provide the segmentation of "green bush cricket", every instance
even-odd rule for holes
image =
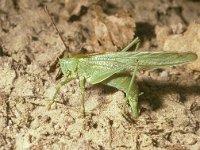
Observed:
[[[131,107],[132,112],[134,117],[138,117],[138,107],[137,109],[138,102],[138,98],[139,92],[138,87],[135,81],[136,72],[140,69],[149,68],[157,68],[161,67],[170,66],[187,63],[196,60],[197,56],[196,54],[189,52],[180,53],[174,52],[162,52],[164,51],[156,52],[127,52],[128,48],[132,46],[139,40],[137,38],[132,42],[120,52],[99,54],[89,55],[79,55],[67,58],[68,59],[60,59],[60,64],[62,72],[66,79],[59,84],[50,104],[49,105],[49,109],[54,102],[56,95],[62,86],[74,79],[79,78],[80,82],[80,86],[82,95],[82,105],[83,115],[85,115],[84,96],[85,86],[84,88],[85,81],[86,81],[92,84],[102,83],[116,88],[126,93],[126,97],[127,101]]]
[[[68,58],[59,60],[60,65],[62,73],[64,74],[65,80],[63,81],[57,86],[55,94],[53,96],[52,100],[49,104],[48,109],[50,109],[52,105],[55,101],[56,96],[62,86],[74,79],[79,78],[80,82],[80,86],[82,97],[82,112],[85,117],[85,105],[84,107],[85,100],[84,96],[85,90],[85,80],[91,84],[95,84],[102,83],[109,86],[116,88],[122,91],[126,94],[126,100],[125,104],[127,103],[130,105],[132,113],[134,117],[138,117],[139,113],[138,108],[138,100],[139,92],[138,87],[135,80],[137,71],[141,69],[152,68],[157,68],[182,64],[187,63],[193,61],[197,59],[197,55],[195,53],[187,52],[177,53],[179,52],[166,52],[162,51],[154,52],[138,52],[137,50],[139,46],[139,38],[135,38],[128,46],[126,46],[123,50],[119,52],[104,53],[98,54],[72,55],[72,54],[68,52]],[[52,22],[63,42],[64,42],[55,24],[51,18]],[[135,45],[135,52],[127,51]]]

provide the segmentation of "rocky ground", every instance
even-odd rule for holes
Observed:
[[[86,118],[81,117],[81,96],[79,86],[79,80],[74,80],[62,88],[56,99],[56,104],[48,111],[47,106],[54,93],[56,85],[64,78],[59,72],[58,58],[63,57],[67,50],[73,53],[95,53],[113,51],[118,51],[128,44],[137,35],[141,40],[141,46],[140,51],[156,51],[160,50],[181,52],[190,51],[200,56],[200,1],[181,0],[83,0],[79,1],[61,0],[0,0],[0,7],[0,149],[33,149],[39,149],[100,150],[121,150],[138,149],[147,150],[156,149],[171,150],[200,149],[200,131],[199,127],[200,113],[200,59],[190,64],[166,68],[162,68],[138,71],[137,80],[140,90],[143,94],[139,98],[140,117],[134,120],[130,115],[129,121],[122,116],[120,107],[125,100],[124,93],[115,89],[100,84],[92,85],[86,82]],[[46,5],[60,32],[67,47],[65,47],[52,24],[51,20],[42,7]]]

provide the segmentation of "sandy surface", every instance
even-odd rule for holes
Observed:
[[[120,50],[130,42],[137,35],[141,40],[141,51],[151,51],[162,50],[183,52],[184,51],[191,51],[200,55],[200,3],[183,0],[154,0],[150,1],[140,0],[110,0],[104,1],[90,0],[74,1],[66,0],[48,1],[22,0],[18,1],[12,0],[0,0],[0,7],[0,149],[15,149],[19,150],[30,149],[102,150],[126,150],[133,149],[150,150],[154,149],[171,150],[200,150],[200,131],[199,127],[200,113],[200,63],[199,59],[192,64],[173,67],[138,71],[137,79],[140,91],[145,93],[139,97],[139,103],[140,115],[138,119],[127,120],[122,116],[120,107],[125,99],[123,92],[100,84],[94,85],[86,84],[86,118],[81,117],[81,96],[79,86],[79,80],[74,80],[62,88],[51,110],[47,110],[47,106],[52,96],[56,86],[63,78],[59,73],[58,58],[63,56],[66,49],[42,6],[47,5],[54,20],[63,37],[69,51],[75,53],[86,53],[116,51]]]

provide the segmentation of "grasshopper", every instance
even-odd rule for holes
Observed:
[[[82,112],[85,117],[85,108],[84,104],[85,100],[84,96],[85,90],[85,80],[91,84],[95,84],[102,83],[106,85],[111,86],[123,91],[126,95],[126,102],[128,102],[131,107],[132,112],[134,117],[138,117],[139,114],[138,109],[138,100],[139,92],[138,87],[135,81],[136,73],[138,70],[146,68],[157,68],[187,63],[193,61],[197,59],[197,55],[195,53],[187,52],[180,53],[174,52],[165,52],[161,51],[155,52],[140,52],[136,51],[132,52],[126,51],[136,43],[136,50],[138,49],[139,41],[138,37],[120,52],[107,53],[83,55],[78,55],[72,56],[74,55],[69,54],[69,58],[65,59],[60,59],[59,61],[62,73],[63,73],[66,79],[60,83],[57,87],[55,94],[54,94],[51,102],[49,105],[49,109],[54,102],[57,94],[62,86],[63,86],[69,82],[74,79],[79,78],[80,82],[80,86],[82,97]]]
[[[138,101],[139,91],[138,86],[135,80],[137,71],[141,69],[152,68],[157,68],[182,64],[187,63],[193,61],[197,59],[197,55],[195,53],[187,52],[177,53],[179,52],[166,52],[162,51],[150,52],[137,52],[140,42],[139,38],[136,38],[127,46],[119,52],[112,52],[95,54],[85,54],[73,55],[68,52],[68,58],[64,59],[59,59],[61,70],[64,75],[65,79],[58,84],[55,92],[50,103],[49,102],[48,109],[52,108],[50,107],[55,101],[56,96],[60,90],[61,87],[65,85],[72,80],[79,78],[80,82],[80,86],[82,97],[82,112],[85,117],[85,100],[84,96],[85,92],[85,83],[86,81],[91,84],[95,84],[102,83],[109,86],[116,88],[122,91],[126,94],[126,101],[123,107],[124,108],[127,103],[130,105],[132,113],[134,117],[139,117],[138,105]],[[52,19],[49,14],[50,18],[62,41],[64,42],[61,35]],[[135,46],[135,51],[127,51],[134,46]],[[46,9],[47,13],[49,11]]]

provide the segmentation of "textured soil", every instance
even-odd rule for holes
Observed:
[[[181,0],[83,0],[79,1],[61,0],[0,0],[0,7],[0,149],[15,149],[19,150],[30,149],[49,149],[84,150],[133,150],[137,149],[146,150],[158,149],[167,150],[200,150],[200,131],[199,127],[200,113],[200,59],[190,64],[170,67],[145,70],[140,70],[137,74],[137,80],[140,90],[143,94],[139,97],[139,104],[140,116],[135,120],[131,115],[130,108],[127,107],[128,119],[121,114],[121,107],[125,100],[124,92],[100,84],[92,85],[86,82],[86,118],[81,117],[81,96],[78,79],[72,81],[62,88],[56,99],[56,102],[48,112],[47,107],[53,95],[56,85],[64,78],[59,69],[58,58],[62,58],[67,51],[77,54],[82,53],[116,52],[126,46],[137,35],[141,40],[140,51],[156,51],[160,50],[181,52],[190,51],[196,53],[200,58],[200,1]],[[43,8],[46,5],[62,36],[64,43],[58,35],[49,17]]]

